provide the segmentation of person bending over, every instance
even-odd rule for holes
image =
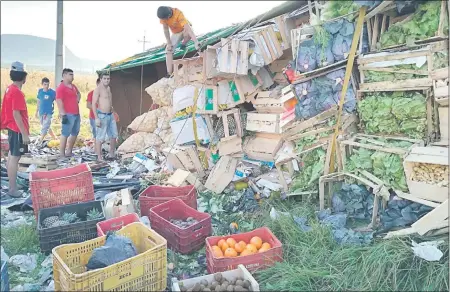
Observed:
[[[166,6],[160,6],[157,11],[157,16],[160,20],[160,22],[163,26],[163,29],[167,44],[166,49],[166,63],[168,75],[171,75],[173,71],[173,52],[181,42],[181,48],[184,49],[188,41],[192,39],[195,45],[195,48],[199,51],[200,47],[199,43],[194,33],[190,22],[186,19],[184,15],[179,9]],[[172,33],[172,36],[170,36],[169,28]]]

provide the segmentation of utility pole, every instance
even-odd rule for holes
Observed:
[[[148,43],[150,44],[151,43],[150,41],[146,41],[146,31],[144,31],[144,33],[143,40],[138,40],[138,42],[142,42],[143,44],[143,52],[145,52],[145,44]]]
[[[56,36],[55,59],[55,80],[54,87],[56,88],[59,84],[62,77],[63,76],[61,76],[64,64],[64,53],[63,30],[63,1],[57,1],[57,32]]]

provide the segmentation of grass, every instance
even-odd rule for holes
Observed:
[[[55,89],[54,78],[54,72],[34,71],[28,71],[27,80],[22,89],[25,95],[26,99],[29,118],[31,135],[39,135],[40,131],[40,125],[39,120],[35,118],[35,114],[37,106],[37,101],[36,96],[38,91],[41,87],[41,80],[45,77],[49,78],[51,88]],[[86,107],[86,100],[88,92],[94,89],[97,76],[95,75],[79,75],[75,73],[75,78],[74,83],[80,91],[82,96],[79,106],[80,108],[82,119],[81,124],[81,128],[79,136],[83,138],[87,138],[91,136],[89,121],[88,119],[89,111]],[[1,97],[3,97],[5,90],[11,83],[9,76],[9,69],[1,68]],[[61,123],[57,117],[58,112],[56,108],[52,123],[52,128],[59,137],[61,130]]]
[[[23,225],[16,227],[12,227],[8,228],[2,227],[1,234],[1,245],[5,250],[6,254],[10,257],[14,255],[25,254],[29,253],[33,254],[37,254],[37,266],[31,273],[25,274],[19,272],[19,268],[9,265],[8,266],[8,271],[10,284],[10,288],[12,288],[16,285],[23,284],[23,277],[29,278],[35,280],[39,279],[39,273],[41,270],[41,264],[44,260],[46,256],[40,252],[40,247],[37,232],[36,224],[35,222],[31,225]]]
[[[313,230],[309,232],[302,232],[290,217],[282,217],[274,222],[266,216],[260,220],[261,226],[268,226],[283,243],[283,262],[265,270],[257,272],[255,277],[263,290],[280,291],[340,291],[344,290],[361,291],[449,291],[449,251],[447,239],[440,248],[444,255],[440,262],[428,262],[414,256],[410,246],[411,238],[384,240],[375,240],[370,246],[348,246],[339,245],[335,242],[329,229],[321,226],[314,220],[309,220]],[[313,218],[312,209],[306,206],[291,209],[291,214]],[[275,205],[276,210],[284,211],[282,205]]]

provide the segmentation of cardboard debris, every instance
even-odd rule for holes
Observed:
[[[108,219],[119,217],[128,214],[132,213],[136,213],[135,207],[134,205],[132,196],[129,189],[124,189],[107,195],[107,198],[105,204],[105,218]]]
[[[205,184],[206,188],[211,191],[218,194],[223,192],[230,182],[232,181],[238,161],[238,159],[227,156],[222,156],[213,169],[210,174]]]

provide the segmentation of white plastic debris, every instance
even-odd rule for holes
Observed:
[[[36,268],[37,264],[37,255],[35,254],[28,254],[26,255],[15,255],[10,258],[9,261],[10,264],[19,268],[21,273],[22,272],[30,272],[34,270]]]
[[[414,241],[412,241],[412,247],[411,247],[414,252],[415,255],[425,260],[430,261],[438,261],[442,258],[443,254],[437,247],[438,246],[444,242],[442,241],[432,241],[417,243]]]
[[[286,212],[276,211],[277,210],[273,207],[272,207],[270,212],[269,214],[271,219],[273,220],[277,220],[281,214],[282,215],[289,216],[290,214]]]

